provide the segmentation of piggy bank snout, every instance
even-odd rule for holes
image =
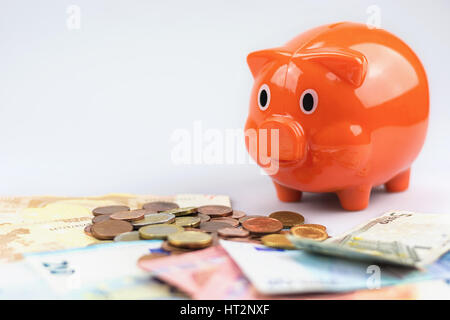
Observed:
[[[306,154],[306,140],[304,134],[303,129],[299,123],[293,119],[285,116],[271,116],[263,121],[259,126],[259,130],[266,130],[266,148],[267,156],[275,160],[286,161],[302,160]],[[264,141],[260,141],[260,146],[264,145]],[[274,132],[271,130],[278,130]]]

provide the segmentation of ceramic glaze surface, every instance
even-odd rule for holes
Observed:
[[[246,129],[265,130],[278,129],[279,142],[277,153],[273,152],[269,132],[267,141],[258,141],[256,153],[249,152],[256,162],[265,169],[268,165],[264,156],[279,169],[272,176],[279,200],[284,201],[299,201],[303,192],[336,192],[343,208],[349,210],[361,210],[367,206],[372,187],[384,184],[388,192],[396,192],[408,189],[411,164],[418,155],[424,142],[427,130],[429,110],[429,96],[427,78],[421,62],[409,46],[392,34],[381,29],[369,29],[366,25],[345,22],[323,26],[304,32],[281,47],[254,52],[248,55],[247,61],[254,78]],[[247,150],[250,143],[247,138]]]

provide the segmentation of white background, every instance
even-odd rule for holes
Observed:
[[[118,1],[104,0],[40,1],[0,0],[0,195],[27,195],[46,194],[69,195],[96,195],[113,192],[169,195],[179,193],[227,194],[231,197],[234,208],[244,210],[251,214],[267,214],[274,210],[289,209],[304,213],[308,222],[325,224],[332,235],[392,208],[425,212],[450,213],[449,90],[450,1],[197,1]],[[390,195],[381,190],[373,191],[369,208],[361,212],[346,212],[341,209],[334,194],[306,194],[302,203],[285,204],[278,201],[269,178],[261,175],[255,165],[175,165],[170,158],[174,143],[169,140],[175,129],[192,130],[194,121],[201,120],[204,129],[242,128],[246,119],[252,78],[245,61],[246,55],[252,51],[281,45],[299,33],[322,24],[346,20],[365,23],[370,15],[366,11],[371,4],[381,8],[381,26],[402,38],[415,50],[427,70],[431,93],[431,112],[428,136],[423,151],[413,166],[410,191]],[[67,29],[67,7],[73,4],[81,8],[81,30]]]

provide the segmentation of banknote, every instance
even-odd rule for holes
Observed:
[[[36,273],[24,260],[13,262],[0,264],[0,289],[0,300],[14,300],[19,299],[23,300],[38,299],[57,299],[58,297],[51,289],[47,282],[43,278],[39,277]]]
[[[445,255],[434,264],[428,267],[426,271],[394,266],[378,266],[362,261],[353,261],[329,256],[312,254],[302,250],[286,250],[269,248],[261,245],[220,240],[220,244],[224,248],[258,292],[265,295],[286,294],[353,291],[363,289],[396,285],[419,281],[450,278],[450,269],[448,265],[450,254]]]
[[[141,208],[144,203],[154,201],[164,201],[175,202],[181,207],[196,206],[213,204],[231,206],[229,196],[219,195],[187,194],[182,194],[171,196],[143,195],[113,193],[100,196],[74,197],[54,196],[28,196],[18,197],[12,196],[0,197],[0,225],[10,223],[17,223],[24,222],[28,217],[21,214],[23,209],[32,208],[42,208],[52,204],[65,204],[79,206],[86,208],[92,211],[95,207],[111,205],[125,205],[131,208]]]
[[[398,285],[378,288],[359,290],[349,292],[337,293],[304,294],[278,295],[266,295],[260,294],[246,278],[238,267],[229,259],[217,269],[215,273],[209,277],[207,282],[192,296],[194,299],[211,300],[316,300],[407,300],[450,299],[450,280],[437,280],[423,281],[410,284]]]
[[[331,238],[323,242],[317,242],[306,239],[290,236],[291,242],[298,248],[318,253],[353,259],[392,264],[421,268],[434,262],[450,249],[450,215],[442,214],[425,214],[403,211],[392,211],[359,226],[337,237]]]
[[[139,263],[139,267],[167,283],[171,284],[190,296],[194,296],[196,292],[200,291],[202,287],[208,280],[218,269],[222,265],[227,262],[229,258],[223,249],[219,246],[215,246],[210,248],[183,254],[170,256],[148,261],[143,261]]]
[[[171,287],[152,278],[144,271],[137,267],[136,261],[143,255],[155,252],[160,252],[161,240],[142,240],[144,241],[110,243],[52,252],[27,254],[20,263],[24,263],[34,274],[33,282],[32,289],[26,289],[29,298],[45,298],[50,297],[58,299],[160,299],[185,298],[185,296]],[[11,278],[15,278],[20,282],[16,285],[14,280],[3,288],[4,292],[0,297],[8,295],[8,290],[14,291],[23,286],[23,269],[11,274]],[[0,268],[0,272],[9,266],[11,264],[3,264]]]
[[[142,207],[144,203],[152,201],[169,201],[176,202],[180,207],[214,204],[230,206],[229,196],[185,194],[170,196],[136,195],[128,194],[109,194],[104,196],[71,198],[46,196],[40,197],[6,197],[0,198],[0,262],[8,262],[20,260],[24,253],[58,250],[77,247],[82,247],[94,243],[99,243],[100,241],[86,235],[83,230],[91,221],[93,216],[91,212],[93,208],[106,205],[127,205],[133,209]]]

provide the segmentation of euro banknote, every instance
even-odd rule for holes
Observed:
[[[168,285],[154,279],[138,267],[136,262],[141,256],[154,252],[160,252],[161,240],[144,240],[143,241],[110,243],[51,252],[26,254],[20,262],[0,265],[0,272],[8,272],[8,279],[0,279],[0,298],[5,299],[23,298],[30,299],[179,299],[187,297]]]
[[[126,205],[133,209],[142,207],[144,203],[152,201],[169,201],[176,202],[180,207],[214,204],[230,206],[229,197],[225,196],[186,194],[171,196],[137,195],[126,194],[109,194],[104,196],[86,197],[55,197],[51,196],[33,197],[6,197],[0,198],[0,262],[8,262],[20,260],[24,253],[60,250],[69,248],[80,247],[95,243],[102,242],[86,235],[83,230],[91,221],[93,217],[91,212],[94,207],[109,205]]]
[[[215,246],[207,249],[192,252],[179,255],[173,255],[149,261],[145,260],[139,263],[139,267],[154,276],[176,287],[188,295],[193,296],[202,289],[202,287],[217,270],[221,266],[229,260],[229,258],[223,249],[219,246]]]
[[[450,253],[443,257],[423,271],[414,269],[395,266],[380,266],[361,261],[354,261],[330,256],[313,254],[302,250],[287,250],[270,248],[262,245],[221,240],[220,243],[258,292],[265,295],[309,293],[334,292],[341,292],[396,285],[428,280],[450,279]]]
[[[422,268],[434,262],[450,249],[450,214],[425,214],[403,211],[392,211],[359,226],[339,236],[331,238],[323,242],[318,242],[292,236],[288,237],[297,248],[321,254],[336,256],[349,259],[360,260]]]
[[[450,280],[432,280],[391,286],[379,288],[365,289],[347,292],[310,294],[272,295],[266,295],[260,294],[246,278],[238,267],[230,259],[218,268],[208,279],[201,289],[196,292],[193,296],[194,299],[210,300],[280,300],[429,300],[450,299]]]

